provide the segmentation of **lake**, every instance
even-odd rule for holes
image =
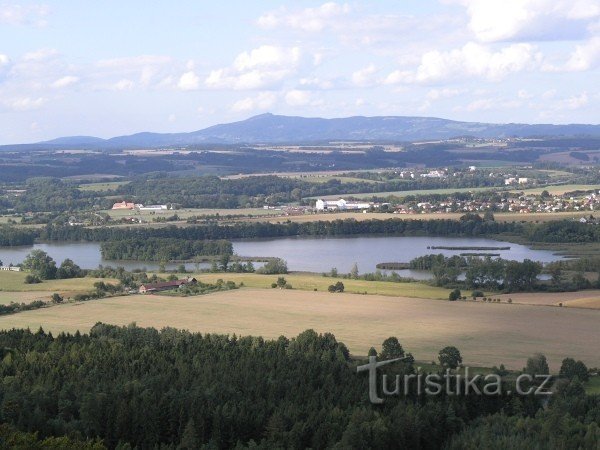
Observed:
[[[372,272],[376,271],[376,264],[382,262],[407,262],[416,257],[428,254],[458,255],[469,250],[453,250],[427,249],[432,246],[441,246],[462,247],[466,246],[487,247],[510,246],[510,250],[492,250],[484,252],[500,254],[502,258],[521,261],[527,258],[535,261],[548,262],[563,259],[563,257],[546,250],[532,250],[526,246],[483,238],[418,237],[396,236],[326,237],[311,236],[233,241],[234,252],[241,256],[260,257],[271,256],[285,259],[290,270],[298,271],[325,272],[334,267],[341,273],[348,273],[356,261],[360,273]],[[143,268],[154,270],[158,268],[158,263],[135,261],[113,261],[101,259],[100,244],[87,242],[76,243],[70,242],[51,242],[22,247],[0,247],[0,259],[5,265],[20,263],[32,249],[40,249],[46,252],[59,263],[68,257],[83,268],[92,269],[99,265],[122,266],[129,270]],[[400,271],[400,275],[418,278],[426,278],[428,274],[421,271]],[[191,271],[198,266],[189,262],[186,266]],[[175,269],[179,264],[168,264],[167,269]],[[210,264],[202,263],[199,268],[207,268]]]

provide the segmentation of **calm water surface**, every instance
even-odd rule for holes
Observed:
[[[501,254],[502,258],[521,261],[526,258],[547,263],[564,258],[545,250],[534,250],[522,245],[481,238],[472,238],[375,236],[373,237],[297,237],[234,241],[234,252],[241,256],[260,257],[271,256],[286,259],[290,270],[299,271],[325,272],[334,267],[341,273],[348,273],[356,262],[361,273],[376,271],[376,264],[382,262],[407,262],[416,257],[432,253],[437,254],[441,253],[447,256],[457,255],[466,251],[438,250],[427,249],[428,246],[487,246],[491,247],[510,246],[510,250],[491,250],[485,252]],[[46,252],[59,263],[68,257],[83,268],[90,269],[96,268],[100,265],[123,266],[129,270],[138,268],[157,269],[158,263],[131,261],[115,261],[105,260],[100,256],[100,243],[67,243],[53,242],[21,247],[0,247],[0,259],[5,265],[20,263],[32,249],[40,249]],[[400,271],[401,275],[423,278],[428,276],[420,271]],[[193,270],[197,264],[188,263],[186,268]],[[168,264],[166,268],[175,269],[179,264]],[[204,268],[210,265],[203,262],[199,267]]]

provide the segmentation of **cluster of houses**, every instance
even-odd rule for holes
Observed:
[[[14,271],[18,272],[21,271],[21,268],[22,267],[9,265],[9,266],[0,265],[0,271]]]
[[[393,208],[395,213],[402,214],[441,213],[459,212],[463,213],[470,212],[478,213],[490,210],[501,212],[526,213],[541,213],[583,211],[591,211],[600,210],[600,193],[592,193],[579,198],[558,195],[547,198],[531,195],[510,198],[503,198],[496,202],[476,199],[466,200],[451,200],[424,202],[412,202],[405,204],[397,205]]]
[[[123,202],[114,203],[111,209],[114,210],[133,210],[135,209],[141,211],[164,211],[169,209],[167,205],[151,205],[145,206],[142,204],[136,204],[132,202],[121,201]]]

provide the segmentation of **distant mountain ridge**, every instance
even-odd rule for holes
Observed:
[[[156,133],[146,132],[106,139],[84,136],[65,137],[26,146],[61,148],[76,146],[80,148],[120,148],[182,146],[198,144],[242,144],[309,143],[337,140],[366,141],[411,141],[437,139],[446,139],[462,136],[471,136],[477,138],[534,137],[585,136],[600,137],[600,125],[582,124],[555,125],[551,124],[520,124],[516,123],[500,124],[455,121],[446,119],[427,117],[389,116],[368,117],[360,116],[329,119],[276,115],[267,112],[242,121],[216,125],[197,131],[186,133]]]

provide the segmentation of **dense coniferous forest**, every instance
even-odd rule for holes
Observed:
[[[111,260],[167,261],[182,260],[190,260],[196,257],[205,256],[233,255],[233,247],[231,241],[221,240],[204,241],[194,240],[185,240],[174,238],[135,238],[133,239],[124,239],[102,242],[101,247],[101,251],[103,258]]]
[[[24,433],[38,431],[38,439],[61,435],[77,441],[99,438],[107,448],[316,448],[412,448],[436,449],[448,445],[452,448],[490,448],[496,443],[511,442],[518,448],[545,446],[548,436],[556,442],[570,442],[568,448],[595,449],[599,441],[600,397],[585,396],[577,379],[561,389],[546,411],[541,412],[541,402],[531,397],[503,396],[478,396],[388,397],[383,405],[373,406],[368,401],[368,377],[358,374],[345,346],[328,333],[320,335],[309,330],[292,339],[265,340],[261,338],[195,334],[173,329],[158,330],[97,324],[88,335],[50,334],[42,331],[16,330],[0,332],[0,346],[3,350],[0,372],[4,381],[0,386],[0,420]],[[414,370],[408,362],[392,373],[409,373]],[[561,426],[550,426],[558,420]]]

